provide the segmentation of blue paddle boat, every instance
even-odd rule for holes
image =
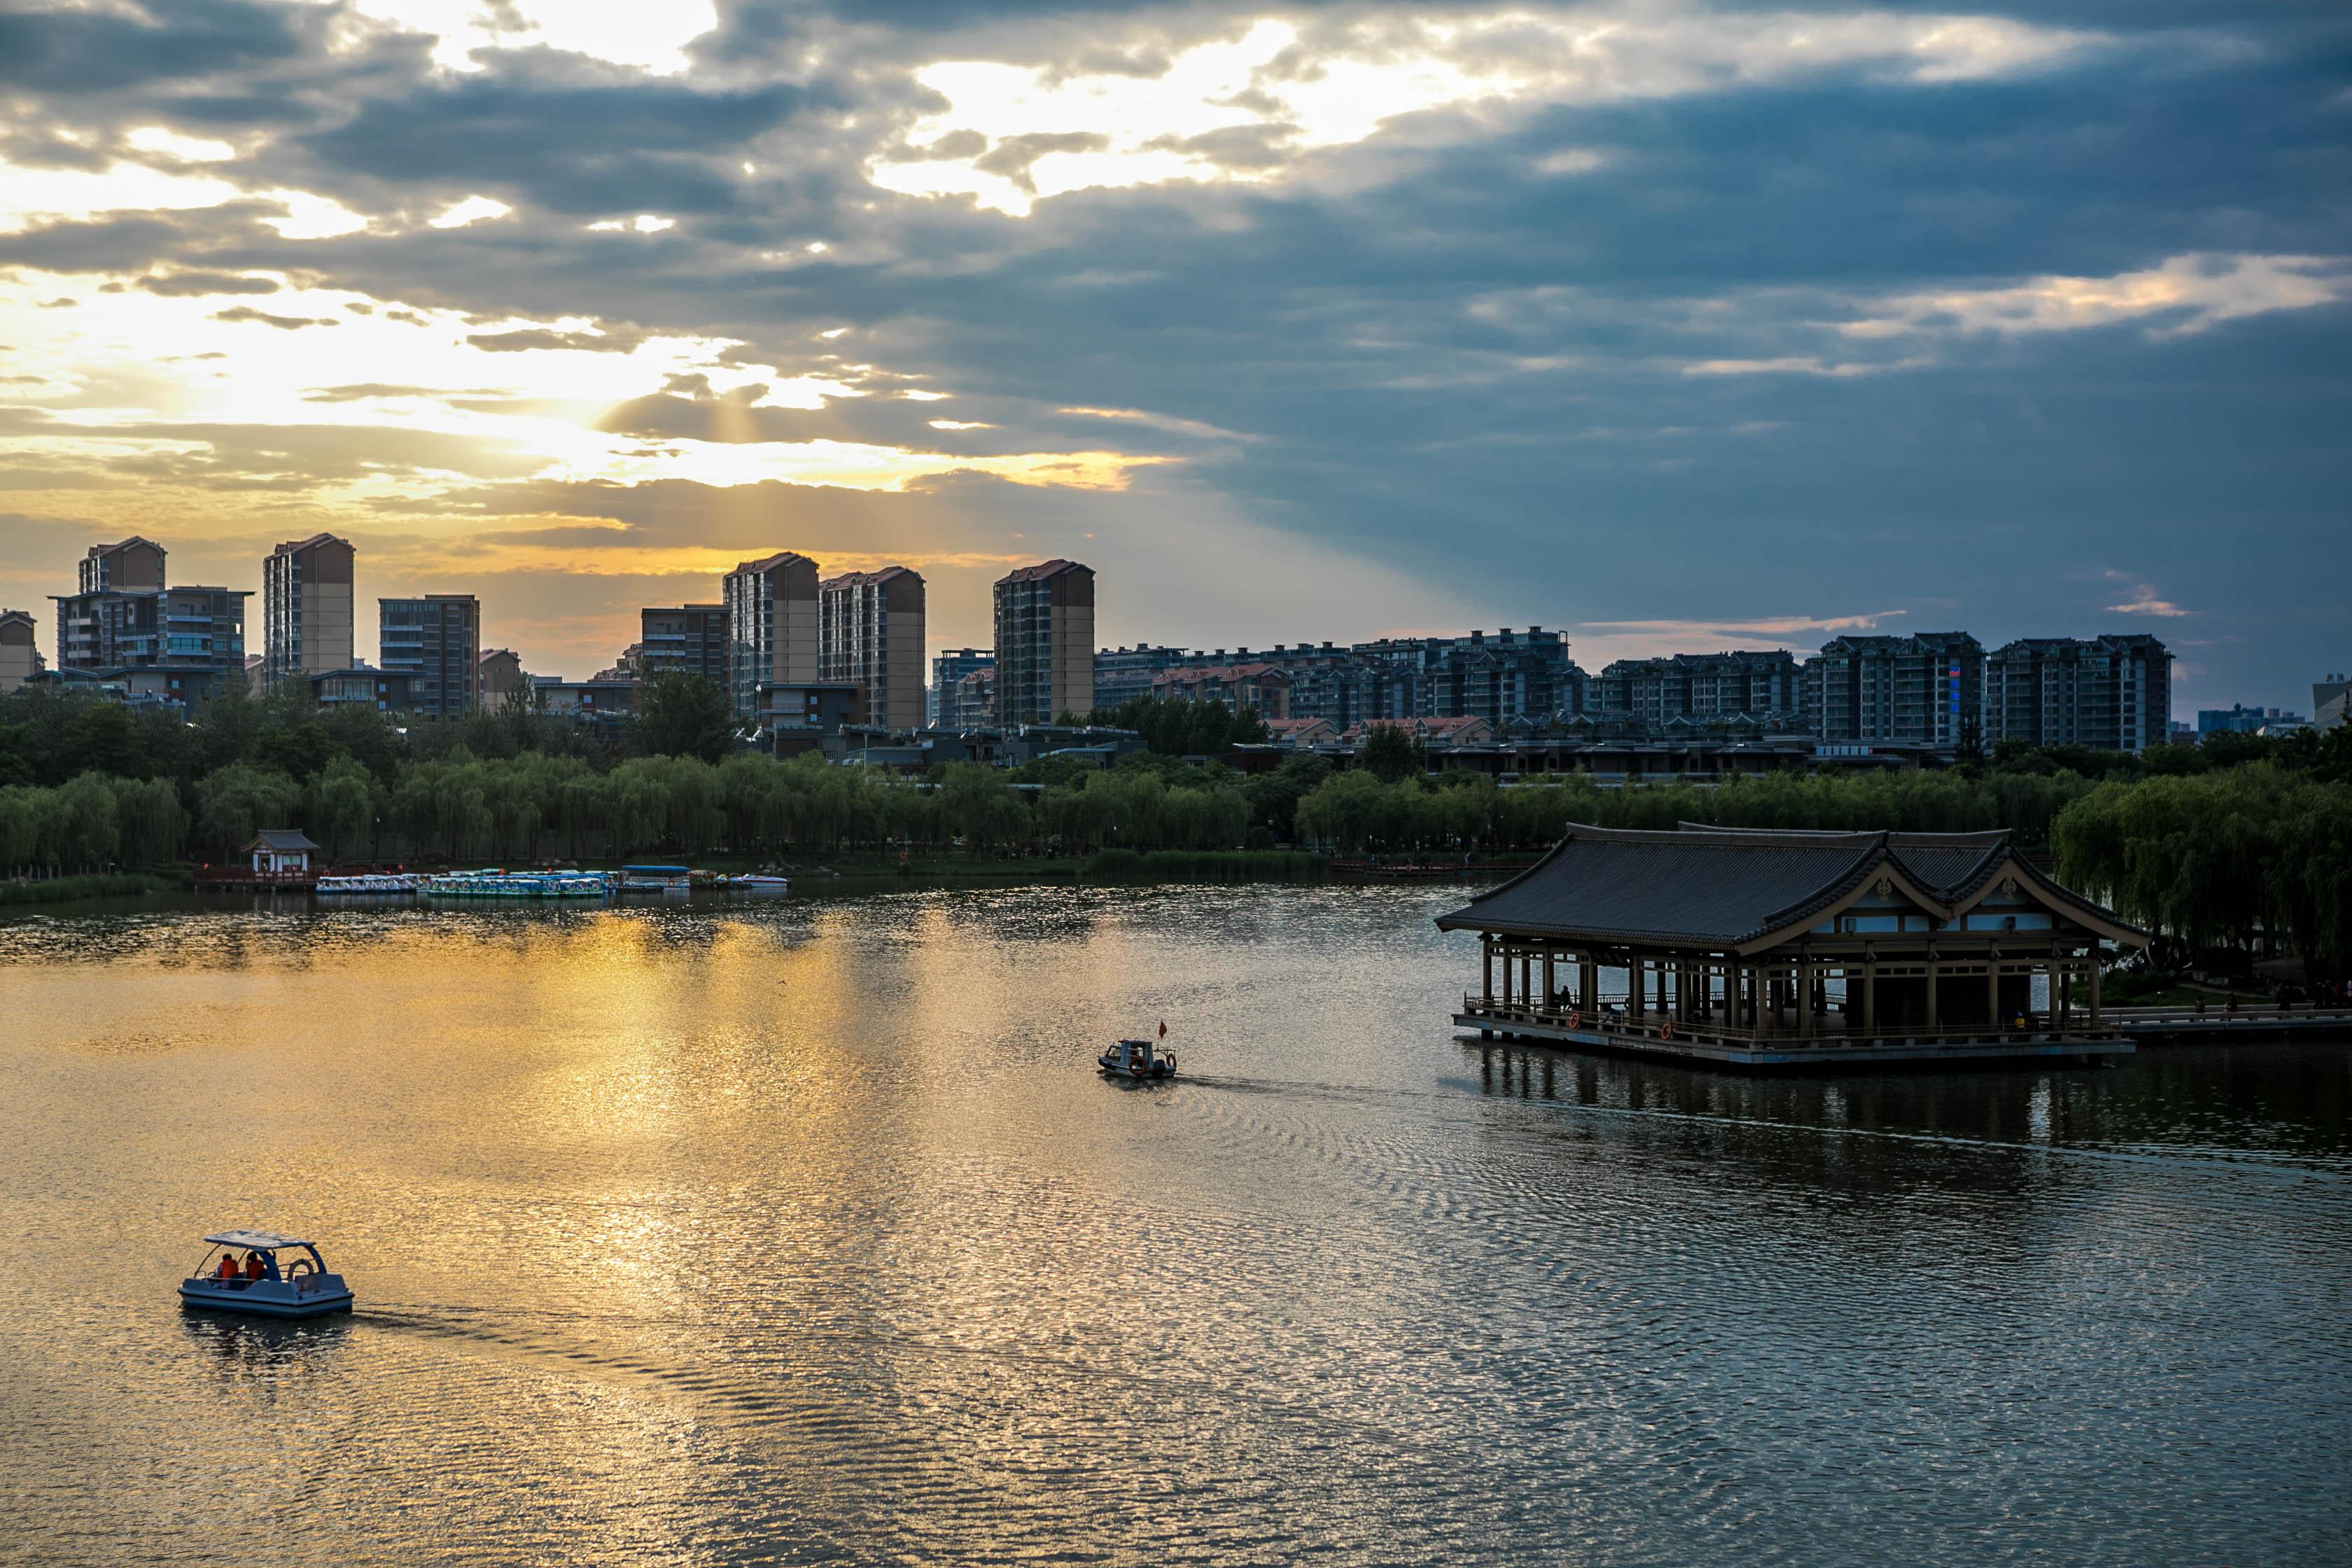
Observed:
[[[313,1242],[260,1230],[228,1230],[205,1237],[211,1248],[198,1270],[181,1283],[179,1292],[184,1307],[286,1319],[312,1317],[352,1309],[354,1298],[341,1276],[329,1271]]]

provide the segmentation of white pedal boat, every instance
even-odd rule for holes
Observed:
[[[1172,1078],[1178,1069],[1174,1054],[1160,1052],[1152,1041],[1129,1039],[1117,1042],[1098,1057],[1098,1067],[1105,1075],[1119,1079],[1151,1079]]]
[[[328,1271],[315,1245],[310,1241],[258,1230],[231,1230],[205,1237],[211,1248],[198,1270],[182,1282],[178,1290],[184,1307],[278,1318],[308,1318],[352,1309],[354,1298],[341,1276]]]

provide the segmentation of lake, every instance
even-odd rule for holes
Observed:
[[[982,1562],[2341,1563],[2352,1558],[2352,1046],[2160,1046],[2111,1068],[1756,1079],[1462,1038],[1447,1015],[1477,972],[1475,939],[1432,930],[1459,889],[1262,888],[930,891],[617,910],[349,910],[173,900],[0,920],[0,1550],[54,1563]],[[173,1293],[210,1230],[235,1225],[312,1234],[360,1296],[351,1318],[281,1325],[182,1314]],[[1100,1045],[1167,1021],[1183,1080],[1119,1086],[1090,1070]]]

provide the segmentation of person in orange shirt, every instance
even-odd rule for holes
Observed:
[[[224,1250],[216,1270],[216,1278],[225,1280],[236,1278],[237,1273],[237,1267],[233,1255]]]
[[[266,1267],[262,1255],[257,1251],[248,1254],[246,1266],[245,1276],[248,1281],[260,1281],[266,1277]]]

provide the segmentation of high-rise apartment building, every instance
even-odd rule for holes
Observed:
[[[248,591],[192,585],[104,590],[56,597],[58,611],[57,643],[59,668],[98,672],[167,666],[241,673],[245,663],[244,625]]]
[[[354,666],[354,548],[347,542],[326,532],[279,545],[263,563],[265,638],[262,670],[265,686],[275,689],[320,672],[347,669]]]
[[[1210,662],[1199,655],[1176,647],[1139,644],[1133,647],[1097,650],[1093,658],[1094,707],[1097,710],[1115,709],[1131,700],[1154,695],[1156,678],[1165,671]]]
[[[1831,640],[1802,669],[1803,701],[1808,727],[1817,739],[1832,742],[1906,742],[1954,752],[1982,742],[1985,736],[1984,658],[1980,643],[1964,632],[1910,636],[1844,636]]]
[[[1532,626],[1520,632],[1506,626],[1491,637],[1478,629],[1464,637],[1412,639],[1408,658],[1413,682],[1412,718],[1481,718],[1496,730],[1516,720],[1544,720],[1562,711],[1577,711],[1585,673],[1570,659],[1565,634]]]
[[[1762,721],[1780,715],[1791,723],[1801,722],[1802,690],[1800,667],[1793,655],[1782,650],[1736,650],[1714,654],[1688,654],[1613,661],[1593,683],[1592,709],[1595,712],[1629,715],[1655,725],[1675,718],[1719,721],[1749,717]]]
[[[728,609],[720,603],[665,607],[648,607],[641,610],[641,639],[635,674],[641,682],[666,671],[679,671],[709,679],[723,691],[730,689],[730,669]]]
[[[35,616],[25,610],[0,610],[0,697],[14,691],[42,672],[45,665],[37,647]]]
[[[116,543],[90,546],[79,566],[79,592],[84,595],[104,592],[163,588],[165,584],[165,549],[137,535]]]
[[[931,660],[931,680],[927,695],[926,722],[931,725],[948,723],[958,684],[968,675],[993,669],[994,658],[992,649],[966,648],[947,650]]]
[[[893,731],[918,729],[924,721],[925,582],[919,574],[897,565],[877,572],[845,574],[819,584],[819,681],[857,684],[864,691],[864,723]]]
[[[446,720],[460,717],[480,706],[480,606],[473,595],[427,595],[420,598],[380,598],[380,668],[406,674],[408,696],[415,713]]]
[[[2170,653],[2151,635],[2131,634],[2086,639],[2026,638],[2007,644],[1985,658],[1986,742],[2015,737],[2041,746],[2077,745],[2105,751],[2137,752],[2168,742]]]
[[[1057,558],[1010,573],[994,584],[995,668],[994,691],[998,723],[1007,726],[1052,721],[1064,712],[1088,715],[1094,708],[1093,673],[1096,579],[1090,567]]]
[[[821,626],[818,568],[812,560],[791,551],[740,563],[722,580],[722,594],[728,648],[728,671],[723,679],[737,714],[753,714],[758,687],[767,683],[806,684],[819,681]]]

